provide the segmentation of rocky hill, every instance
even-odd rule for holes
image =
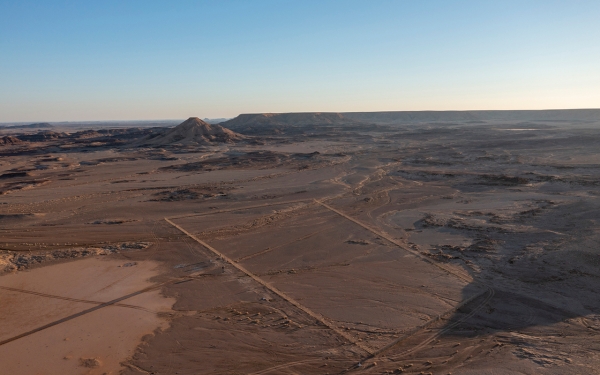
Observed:
[[[143,144],[160,146],[176,144],[189,145],[201,144],[206,145],[214,143],[231,143],[242,140],[245,137],[219,125],[211,125],[196,117],[192,117],[175,127],[167,130],[165,132],[143,142]]]

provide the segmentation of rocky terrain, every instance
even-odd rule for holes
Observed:
[[[180,124],[126,127],[118,126],[2,128],[0,144],[0,359],[12,373],[42,373],[28,353],[32,349],[54,373],[128,374],[597,374],[600,367],[600,250],[600,110],[247,114],[215,125],[193,117]]]

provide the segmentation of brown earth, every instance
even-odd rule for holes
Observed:
[[[0,292],[0,360],[12,374],[74,373],[173,374],[597,374],[600,367],[600,253],[597,246],[600,239],[600,118],[595,110],[555,111],[388,112],[352,114],[282,114],[242,116],[213,132],[193,118],[189,127],[106,128],[72,130],[55,126],[51,132],[10,133],[21,142],[0,147]],[[244,135],[220,142],[228,124]]]

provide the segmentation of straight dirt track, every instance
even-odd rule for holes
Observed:
[[[381,237],[398,247],[414,255],[420,259],[458,278],[463,281],[469,282],[473,282],[473,279],[469,276],[455,270],[449,269],[439,264],[424,256],[418,252],[406,247],[399,242],[395,240],[389,236],[381,232],[376,230],[365,224],[318,200],[314,200],[314,202],[331,211],[375,234],[376,235]]]
[[[225,261],[273,293],[277,295],[334,332],[341,337],[355,345],[367,354],[364,359],[374,358],[386,352],[408,338],[422,331],[444,317],[452,313],[461,307],[473,301],[487,292],[489,296],[493,295],[493,289],[487,288],[482,292],[464,300],[455,307],[439,315],[379,349],[375,350],[361,343],[334,325],[331,321],[320,314],[313,311],[253,273],[246,268],[175,223],[170,219],[182,218],[192,216],[202,216],[219,213],[291,203],[307,202],[307,200],[294,201],[260,205],[224,210],[203,214],[182,215],[163,219],[169,224]],[[415,251],[404,246],[399,242],[384,233],[380,232],[319,200],[311,200],[315,203],[358,225],[424,261],[465,282],[474,282],[471,277],[456,270],[447,268]],[[265,370],[269,372],[277,369],[273,368]],[[423,345],[434,338],[428,338]],[[439,336],[440,332],[432,337]]]
[[[261,285],[297,308],[320,323],[327,327],[340,336],[353,344],[368,354],[374,353],[374,350],[362,344],[349,335],[339,329],[330,321],[321,315],[311,310],[264,280],[252,273],[241,265],[235,262],[230,258],[220,252],[205,242],[199,239],[192,234],[173,222],[165,217],[165,221],[210,251],[230,264],[234,267],[248,276]]]

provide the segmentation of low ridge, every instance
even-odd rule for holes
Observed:
[[[13,136],[2,136],[4,137],[0,137],[0,145],[10,145],[22,143],[23,142],[19,139]]]
[[[235,118],[221,123],[229,128],[242,132],[259,128],[272,128],[276,129],[289,126],[324,125],[371,124],[398,124],[405,123],[473,121],[574,121],[595,122],[600,121],[600,109],[565,109],[563,110],[483,110],[461,111],[399,111],[377,112],[320,112],[284,113],[241,114]]]

